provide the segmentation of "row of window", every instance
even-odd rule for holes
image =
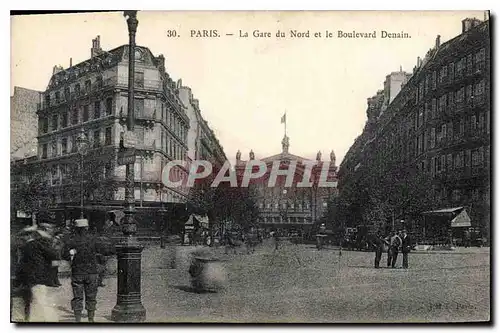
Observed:
[[[286,218],[279,216],[281,217],[262,217],[258,219],[260,223],[306,223],[310,221],[306,218],[300,217],[286,217]]]
[[[52,166],[47,176],[48,183],[53,186],[63,184],[68,182],[70,183],[77,178],[74,176],[80,174],[80,167],[79,163],[64,163],[62,164]],[[113,172],[113,163],[109,162],[103,165],[102,174],[103,177],[108,178],[112,176]]]
[[[50,120],[50,130],[54,131],[79,124],[80,122],[84,123],[92,119],[98,119],[102,116],[107,116],[112,114],[113,106],[113,99],[110,97],[105,100],[105,110],[101,108],[102,101],[95,101],[92,106],[93,106],[91,111],[90,105],[84,105],[80,108],[76,108],[69,111],[64,109],[60,114],[54,114],[49,117],[44,117],[40,116],[39,123],[40,133],[44,134],[49,132],[49,118]]]
[[[451,82],[464,76],[480,72],[485,69],[486,63],[486,52],[484,47],[479,52],[465,56],[456,62],[452,62],[446,65],[444,65],[438,70],[428,74],[419,84],[416,96],[417,102],[423,99],[429,90],[434,90],[437,88],[437,84]]]
[[[417,129],[423,125],[427,120],[434,119],[440,114],[446,110],[451,110],[457,112],[463,111],[461,107],[463,103],[472,103],[474,106],[483,105],[486,99],[485,92],[485,81],[484,79],[473,85],[469,85],[462,87],[458,90],[443,94],[439,99],[435,98],[425,104],[420,108],[418,113],[415,116],[415,129]]]
[[[187,139],[188,127],[181,121],[179,117],[174,114],[170,107],[168,107],[163,103],[161,103],[161,120],[166,123],[169,128],[173,131],[176,136],[180,138],[185,143]]]
[[[447,189],[445,186],[440,189],[436,190],[432,190],[431,196],[437,201],[446,200],[450,200],[454,202],[467,201],[472,201],[487,200],[486,196],[488,195],[487,192],[484,192],[477,188],[469,189]]]
[[[79,134],[74,134],[69,136],[61,138],[60,140],[54,140],[49,144],[47,143],[41,144],[40,150],[42,159],[51,158],[77,152],[77,138]],[[92,131],[88,130],[85,134],[89,143],[89,148],[99,148],[104,143],[104,147],[113,144],[112,135],[112,127],[106,127],[103,132],[99,128]],[[101,134],[104,133],[104,139]],[[102,141],[103,138],[104,142]]]
[[[422,161],[419,166],[420,170],[425,172],[429,172],[433,175],[447,171],[451,171],[455,169],[460,169],[474,167],[474,168],[479,167],[480,168],[489,166],[490,156],[490,150],[489,145],[485,147],[481,147],[474,149],[468,149],[463,151],[436,156],[428,160]]]
[[[187,150],[180,144],[175,140],[162,128],[160,133],[161,137],[161,149],[164,151],[175,160],[185,160],[187,155]]]
[[[489,112],[484,113],[480,112],[479,114],[469,115],[458,120],[445,123],[436,128],[427,129],[415,139],[415,142],[417,154],[420,154],[429,149],[433,149],[442,142],[446,142],[448,143],[454,140],[462,139],[466,136],[475,135],[480,135],[484,133],[489,133],[490,125]]]
[[[52,99],[52,95],[50,92],[45,95],[45,100],[46,106],[51,106],[52,101],[55,101],[55,104],[58,104],[66,100],[70,99],[73,93],[77,98],[81,95],[87,94],[94,90],[98,90],[102,89],[104,84],[103,78],[100,74],[95,78],[95,83],[93,84],[90,78],[84,81],[83,90],[79,82],[72,85],[65,86],[63,90],[59,91],[55,91]],[[136,72],[134,79],[135,83],[135,87],[140,88],[144,88],[144,72]]]
[[[179,137],[184,143],[187,139],[187,135],[188,129],[181,120],[178,116],[176,116],[171,108],[165,106],[165,105],[162,101],[161,105],[161,109],[160,120],[165,123],[167,127],[171,129],[177,137]],[[134,112],[136,118],[141,118],[146,115],[145,108],[145,99],[137,98],[134,101]],[[153,118],[157,119],[156,118],[156,111],[147,113],[148,114],[153,114]]]
[[[408,162],[412,156],[417,156],[430,149],[434,149],[441,144],[450,144],[457,140],[465,140],[467,137],[486,134],[490,132],[490,116],[489,112],[481,112],[465,116],[458,120],[446,122],[437,127],[433,127],[426,129],[412,141],[407,141],[405,146],[402,139],[393,132],[387,138],[383,140],[379,146],[379,151],[384,159],[388,157],[395,158],[397,154],[403,154]]]
[[[282,209],[296,210],[300,211],[305,210],[309,210],[310,208],[310,204],[309,202],[301,203],[295,203],[291,202],[293,203],[282,203],[281,206]],[[280,206],[278,202],[270,203],[259,202],[258,207],[259,205],[259,209],[269,209],[279,210]],[[322,206],[326,207],[327,202],[324,202]]]
[[[54,97],[52,100],[51,96],[52,96],[50,92],[45,95],[45,100],[46,106],[51,106],[52,101],[55,101],[55,104],[58,104],[62,102],[71,98],[71,94],[73,94],[77,97],[86,93],[90,93],[93,87],[96,89],[101,89],[103,85],[103,78],[99,75],[96,79],[95,85],[92,86],[91,78],[84,81],[83,90],[82,89],[80,83],[74,83],[73,88],[69,85],[65,87],[62,91],[55,91],[53,95]]]

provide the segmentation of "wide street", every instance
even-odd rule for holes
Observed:
[[[186,253],[192,248],[180,246],[176,269],[169,269],[168,250],[162,250],[157,246],[145,248],[143,253],[142,300],[147,312],[147,322],[416,322],[477,321],[489,320],[490,302],[490,254],[488,248],[469,248],[447,253],[410,253],[410,269],[373,268],[373,253],[365,252],[343,251],[341,257],[337,248],[318,251],[311,245],[298,245],[287,244],[275,253],[272,242],[268,240],[253,254],[244,254],[244,249],[239,249],[240,254],[225,255],[222,248],[215,250],[224,261],[228,276],[228,284],[223,292],[198,294],[190,291]],[[73,317],[70,305],[72,294],[69,278],[62,278],[63,287],[50,289],[50,295],[61,322],[72,322]],[[116,276],[105,279],[106,287],[99,289],[96,322],[109,322],[111,311],[116,302]],[[19,320],[20,311],[19,302],[14,300],[13,319]],[[402,259],[401,255],[397,258],[399,267]],[[386,259],[385,253],[382,258],[382,264]]]

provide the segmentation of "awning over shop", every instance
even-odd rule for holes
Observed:
[[[423,215],[431,217],[432,216],[450,219],[451,223],[451,227],[471,227],[471,220],[469,215],[464,207],[455,207],[453,208],[448,208],[431,211],[427,211],[422,213]]]
[[[200,226],[207,228],[209,227],[209,221],[207,216],[202,216],[194,214],[192,214],[189,218],[187,222],[184,224],[187,226],[196,224],[195,223],[195,221],[199,223]]]
[[[422,214],[427,215],[444,215],[458,213],[458,211],[462,210],[465,208],[463,207],[455,207],[453,208],[448,208],[431,211],[427,211],[422,213]]]
[[[471,220],[465,209],[464,209],[451,221],[451,227],[470,227],[471,225]]]

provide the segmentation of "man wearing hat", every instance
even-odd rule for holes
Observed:
[[[381,237],[381,232],[377,231],[375,235],[372,238],[372,242],[374,246],[375,250],[375,260],[374,265],[375,269],[380,267],[380,262],[384,249],[390,244],[386,240]]]
[[[390,267],[395,268],[395,267],[397,260],[399,248],[400,247],[402,242],[400,237],[399,236],[397,231],[394,231],[393,235],[390,239],[390,243],[388,255],[388,265],[386,266]]]
[[[403,268],[408,268],[408,253],[410,252],[411,248],[411,241],[409,236],[408,235],[406,230],[404,229],[401,234],[400,238],[401,238],[402,245],[403,263]]]
[[[82,315],[84,297],[85,299],[85,308],[88,313],[88,318],[89,322],[94,322],[96,306],[96,299],[99,281],[97,256],[99,252],[104,255],[108,254],[104,246],[94,236],[89,233],[89,225],[87,219],[77,219],[75,222],[75,233],[67,243],[65,249],[65,258],[71,258],[72,274],[72,279],[71,283],[73,291],[73,297],[71,304],[75,317],[76,322],[80,322]]]

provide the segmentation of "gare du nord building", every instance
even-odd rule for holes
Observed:
[[[388,75],[383,89],[374,96],[368,99],[367,120],[364,130],[347,153],[339,169],[339,196],[351,205],[345,216],[347,226],[369,225],[376,229],[400,229],[405,227],[414,233],[418,240],[431,243],[447,241],[451,236],[442,233],[452,233],[458,240],[466,227],[478,229],[485,238],[489,238],[491,218],[490,189],[491,131],[490,22],[472,18],[462,20],[462,34],[442,44],[438,34],[434,46],[423,59],[419,57],[412,73],[396,72]],[[462,226],[453,227],[454,222],[465,210],[470,218],[462,220]],[[399,225],[401,219],[406,225]]]
[[[47,209],[58,224],[70,219],[79,217],[82,203],[85,217],[90,218],[90,225],[101,229],[109,211],[114,211],[120,219],[125,193],[125,166],[117,164],[117,155],[122,134],[126,129],[128,93],[128,44],[108,51],[102,51],[98,35],[92,42],[91,58],[68,68],[55,66],[47,88],[41,95],[36,110],[38,120],[37,155],[19,159],[11,164],[12,201],[14,216],[21,210],[16,205],[16,195],[27,194],[18,189],[31,186],[35,209]],[[134,101],[136,145],[135,182],[136,215],[139,231],[160,231],[166,227],[179,226],[171,232],[179,232],[190,215],[188,204],[190,193],[188,187],[167,188],[162,181],[162,169],[171,160],[182,160],[187,162],[185,167],[176,168],[172,180],[185,179],[192,160],[201,158],[222,165],[226,159],[224,152],[213,132],[201,115],[198,100],[194,98],[191,89],[171,79],[165,68],[165,59],[163,55],[155,57],[147,47],[137,46],[135,50],[135,68]],[[83,132],[87,148],[79,151],[79,140]]]
[[[309,159],[289,153],[289,138],[285,135],[282,141],[282,151],[278,154],[262,158],[256,158],[253,151],[249,151],[249,160],[241,160],[241,152],[237,152],[235,170],[239,185],[242,181],[245,172],[258,173],[258,167],[250,166],[249,161],[258,160],[265,163],[266,168],[263,175],[254,179],[250,179],[249,186],[250,193],[258,207],[257,225],[267,231],[275,230],[281,232],[296,231],[306,236],[311,234],[318,226],[327,210],[330,198],[337,195],[337,170],[335,153],[331,151],[330,155],[326,160],[322,159],[322,155],[319,151],[315,160]],[[296,168],[289,184],[286,183],[287,179],[285,175],[277,175],[275,186],[269,186],[273,166],[273,162],[282,172],[295,164]],[[299,183],[309,181],[313,186],[304,187],[298,186]],[[328,183],[328,187],[320,185],[320,179]],[[313,165],[308,173],[307,164]]]

